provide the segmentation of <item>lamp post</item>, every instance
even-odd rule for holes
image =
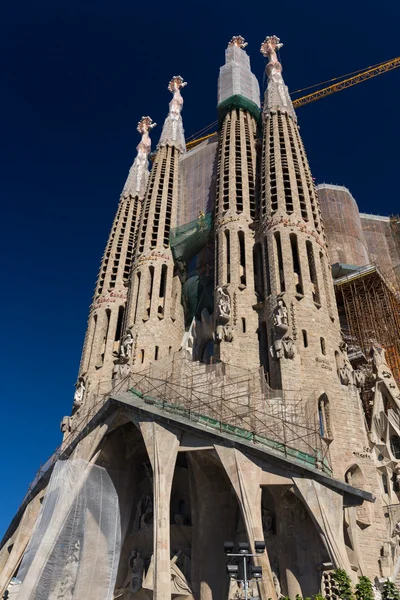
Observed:
[[[238,542],[238,552],[235,552],[235,544],[232,542],[224,542],[224,552],[230,557],[243,558],[243,580],[238,580],[239,568],[237,564],[227,564],[227,573],[230,579],[234,579],[243,584],[245,595],[245,600],[248,600],[249,582],[254,579],[259,581],[262,577],[262,567],[251,565],[250,568],[250,578],[248,575],[248,566],[247,562],[249,558],[256,557],[264,552],[266,546],[264,541],[256,541],[254,544],[256,554],[251,554],[248,542]]]

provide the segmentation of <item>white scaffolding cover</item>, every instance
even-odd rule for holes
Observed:
[[[55,465],[39,517],[22,562],[18,577],[23,582],[17,600],[108,600],[112,600],[120,554],[121,538],[118,496],[112,481],[105,469],[82,460],[58,461]]]
[[[240,95],[252,101],[260,108],[260,91],[257,79],[251,71],[249,57],[245,51],[236,45],[227,48],[225,52],[226,64],[220,68],[220,73],[218,81],[218,105],[234,95]]]

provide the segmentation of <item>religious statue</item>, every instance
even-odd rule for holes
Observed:
[[[150,494],[144,496],[139,500],[133,525],[133,533],[139,531],[143,529],[147,529],[153,522],[153,503],[152,498]]]
[[[217,317],[218,322],[224,324],[228,322],[230,318],[231,310],[231,304],[230,297],[225,287],[219,286],[216,290]]]
[[[127,359],[128,361],[131,357],[132,353],[132,348],[134,343],[134,339],[130,330],[128,330],[126,334],[124,336],[121,343],[121,349],[120,354],[121,358]]]
[[[84,402],[84,398],[85,390],[86,390],[85,383],[83,377],[80,377],[76,385],[76,390],[74,396],[73,408],[78,409],[82,406]]]
[[[335,353],[337,372],[340,382],[344,385],[348,385],[353,383],[353,369],[347,355],[347,344],[343,339],[339,345],[340,352]]]
[[[219,342],[223,340],[230,342],[233,340],[233,330],[232,326],[228,325],[231,315],[231,300],[226,288],[226,286],[218,286],[216,289],[216,322],[215,339]]]
[[[386,351],[381,345],[375,344],[370,351],[370,357],[372,358],[373,366],[373,371],[376,375],[380,367],[383,366],[387,367],[387,363],[385,357]]]
[[[74,545],[72,552],[68,558],[62,572],[62,576],[58,581],[53,591],[47,600],[74,600],[74,591],[78,573],[80,554],[80,542],[78,539]]]
[[[129,587],[129,591],[132,593],[136,593],[142,588],[144,571],[144,561],[141,554],[140,550],[130,552],[132,553],[129,559],[129,566],[131,573],[131,577]]]
[[[357,387],[360,388],[364,387],[366,379],[366,375],[365,370],[364,368],[361,368],[354,371],[354,382]]]
[[[273,349],[277,359],[281,359],[282,357],[289,358],[294,358],[295,352],[294,342],[292,338],[289,334],[289,327],[288,310],[282,298],[278,296],[277,305],[274,311],[273,317],[274,333],[274,338]]]
[[[72,421],[71,417],[67,416],[64,416],[61,422],[60,427],[61,431],[63,434],[71,432],[71,421]]]

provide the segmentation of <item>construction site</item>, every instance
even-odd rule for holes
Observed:
[[[400,233],[400,216],[365,215],[347,187],[323,183],[315,185],[300,134],[295,109],[400,67],[399,57],[296,92],[309,94],[292,99],[282,77],[279,37],[267,36],[261,45],[268,83],[262,100],[243,37],[235,35],[227,46],[218,81],[218,120],[185,140],[182,117],[184,79],[175,75],[167,85],[172,97],[156,151],[151,153],[152,118],[143,116],[137,127],[142,139],[121,196],[102,261],[89,317],[71,412],[61,420],[62,444],[39,470],[0,545],[0,593],[19,600],[115,600],[198,600],[273,599],[321,594],[332,599],[334,569],[345,569],[354,584],[367,575],[379,591],[387,579],[398,583],[400,568]],[[244,549],[244,564],[235,559],[227,566],[223,548],[225,542]]]

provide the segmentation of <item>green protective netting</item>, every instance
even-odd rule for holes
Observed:
[[[221,128],[224,118],[228,112],[234,109],[243,109],[247,111],[255,118],[256,122],[260,125],[261,110],[255,103],[241,95],[233,95],[222,102],[218,105],[218,109],[219,125]]]
[[[211,212],[204,214],[201,211],[198,218],[185,224],[172,229],[170,237],[170,244],[174,260],[180,270],[185,269],[190,262],[207,244],[210,238],[213,220]]]
[[[184,225],[179,226],[171,230],[170,244],[174,260],[179,272],[182,283],[182,302],[184,309],[186,326],[190,325],[194,315],[199,319],[202,311],[206,307],[211,314],[213,310],[213,243],[210,244],[213,224],[213,218],[212,213],[200,213],[198,218]]]

